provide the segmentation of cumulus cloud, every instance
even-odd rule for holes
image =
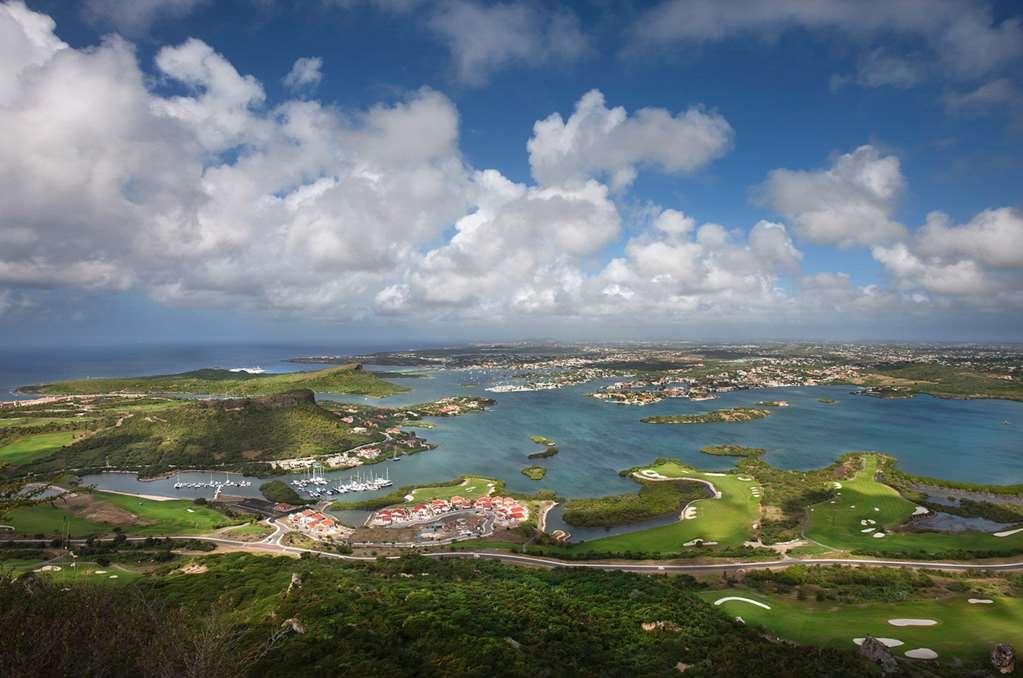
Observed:
[[[633,182],[639,166],[652,166],[666,172],[693,172],[725,154],[731,146],[733,131],[728,122],[719,114],[695,107],[674,115],[663,108],[638,109],[631,117],[622,107],[608,108],[600,90],[590,90],[578,101],[572,115],[566,121],[557,112],[536,123],[528,146],[532,175],[541,184],[553,184],[585,180],[589,177],[608,177],[613,187],[622,188]]]
[[[206,0],[86,0],[84,7],[85,17],[93,23],[113,27],[123,34],[133,36],[144,34],[157,20],[179,18],[189,15],[196,7],[204,4]]]
[[[315,89],[322,80],[322,58],[316,57],[303,57],[296,60],[282,82],[288,89],[296,91]]]
[[[838,156],[827,169],[807,171],[779,169],[770,172],[767,179],[758,189],[760,199],[790,220],[799,236],[815,243],[841,246],[864,245],[869,246],[896,240],[905,234],[905,228],[891,219],[891,214],[905,186],[898,157],[883,154],[875,147],[866,144],[849,153]]]
[[[812,2],[797,0],[735,0],[728,2],[713,0],[665,0],[641,14],[630,30],[633,44],[638,48],[722,40],[738,36],[776,36],[790,29],[837,33],[866,43],[894,34],[924,44],[946,70],[956,77],[980,77],[1019,58],[1023,53],[1023,26],[1016,17],[996,21],[988,4],[980,0],[951,0],[940,2],[925,0],[819,0]],[[865,64],[861,64],[861,76],[866,83],[903,85],[919,77],[919,73],[901,63],[894,74],[884,74],[874,67],[892,59],[891,55],[880,54],[872,58],[868,52]]]
[[[200,40],[161,49],[154,60],[160,75],[190,90],[184,95],[163,98],[152,91],[130,44],[114,37],[91,49],[75,50],[52,38],[40,40],[40,27],[53,28],[42,17],[11,4],[0,15],[0,31],[22,33],[22,41],[40,45],[32,59],[0,65],[4,81],[14,87],[0,103],[0,238],[0,284],[8,286],[144,287],[167,303],[247,305],[282,309],[299,308],[345,316],[366,307],[379,277],[416,247],[433,240],[468,209],[470,178],[457,148],[457,111],[448,99],[428,89],[411,94],[402,102],[346,113],[308,101],[288,101],[267,110],[262,86]]]
[[[881,262],[898,287],[968,299],[980,305],[1018,305],[1023,302],[1023,214],[1010,208],[984,210],[964,225],[954,225],[948,215],[933,211],[912,239],[887,247],[875,247],[872,252],[875,259]]]
[[[568,10],[547,10],[535,5],[516,3],[485,4],[468,0],[450,0],[441,5],[440,9],[430,17],[428,24],[431,30],[446,43],[451,53],[458,78],[467,85],[480,85],[486,82],[494,71],[510,65],[540,66],[545,64],[573,62],[587,54],[591,48],[588,40],[581,30],[578,17]]]

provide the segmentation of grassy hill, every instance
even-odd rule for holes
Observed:
[[[250,396],[271,394],[303,387],[317,392],[356,394],[375,396],[384,396],[408,390],[384,380],[372,373],[362,370],[360,365],[350,364],[315,371],[280,374],[256,374],[219,369],[204,369],[177,374],[116,378],[95,378],[67,381],[23,387],[22,391],[53,395],[82,395],[102,393],[177,393]]]
[[[120,426],[113,426],[58,450],[50,456],[19,467],[20,472],[49,472],[70,469],[100,468],[109,465],[121,468],[139,468],[146,474],[154,474],[172,467],[187,468],[214,468],[237,467],[253,462],[339,452],[364,443],[382,439],[381,434],[356,434],[335,415],[319,407],[310,391],[297,391],[268,397],[190,402],[151,416],[136,415],[123,419]]]

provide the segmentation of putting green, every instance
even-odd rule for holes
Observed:
[[[19,464],[46,456],[72,442],[75,438],[75,432],[53,432],[30,435],[0,447],[0,465],[8,464],[13,465]]]
[[[461,484],[444,486],[422,487],[416,488],[412,493],[413,499],[412,503],[424,502],[434,499],[449,499],[453,496],[460,496],[470,499],[486,496],[492,493],[497,481],[487,478],[470,476],[465,478]]]
[[[569,548],[576,552],[632,552],[666,553],[678,552],[686,542],[698,539],[726,546],[738,546],[752,537],[752,525],[759,520],[760,509],[759,484],[755,481],[743,481],[733,474],[708,473],[702,472],[673,461],[669,461],[640,469],[638,473],[649,472],[668,478],[690,478],[708,481],[721,493],[721,498],[699,499],[691,505],[696,507],[696,517],[661,526],[589,541]]]
[[[879,456],[872,454],[861,455],[862,467],[851,480],[843,480],[836,499],[815,505],[810,512],[806,536],[822,545],[838,550],[862,550],[882,553],[901,554],[914,552],[939,554],[950,551],[1013,552],[1023,548],[1023,532],[1004,538],[977,532],[950,534],[919,532],[889,532],[905,522],[914,512],[914,504],[904,498],[894,489],[875,480]],[[881,538],[873,537],[878,531],[886,535]],[[864,525],[863,521],[873,520],[873,524]],[[870,532],[863,532],[871,527],[876,528]]]
[[[900,657],[904,651],[924,647],[935,650],[943,662],[955,657],[966,660],[988,653],[996,643],[1006,642],[1018,647],[1023,644],[1023,599],[996,596],[992,605],[970,605],[966,594],[944,599],[911,601],[894,603],[868,603],[844,604],[831,601],[800,601],[789,596],[767,595],[741,587],[697,593],[711,604],[724,597],[745,597],[770,606],[770,611],[737,599],[724,602],[717,607],[731,617],[739,616],[748,624],[755,624],[782,638],[802,643],[853,649],[853,639],[867,635],[901,640],[905,644],[891,650]],[[933,619],[939,622],[933,626],[892,626],[887,620],[899,618]]]

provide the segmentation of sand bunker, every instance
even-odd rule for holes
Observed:
[[[995,602],[990,599],[983,599],[972,598],[968,599],[968,604],[992,604]]]
[[[684,510],[682,516],[682,520],[692,520],[697,518],[697,508],[694,506],[687,506]]]
[[[708,472],[707,472],[703,474],[707,476],[718,477],[724,477],[728,475],[726,473]]]
[[[748,475],[742,474],[736,476],[737,479],[741,481],[748,482],[753,480],[753,477]]]
[[[842,483],[837,481],[832,481],[832,486],[833,484],[834,489],[842,489]]]
[[[34,570],[37,572],[55,572],[63,570],[60,566],[52,565],[46,565]]]
[[[994,537],[1000,537],[998,538],[1011,536],[1018,533],[1023,532],[1023,528],[1019,528],[1017,529],[993,533]]]
[[[876,532],[872,534],[873,539],[874,538],[883,538],[887,535],[886,534],[882,532]]]
[[[879,637],[875,639],[887,647],[897,647],[904,644],[904,642],[900,640],[891,638],[883,638]],[[857,645],[862,645],[865,640],[863,637],[853,638],[853,642]]]
[[[733,601],[738,601],[748,603],[768,610],[772,609],[769,605],[752,599],[736,596],[726,596],[715,601],[713,605],[718,606],[726,602]]]
[[[902,627],[907,626],[931,626],[939,624],[936,620],[930,619],[900,618],[890,619],[887,621],[890,625]]]
[[[934,650],[927,648],[916,648],[918,649],[909,650],[904,653],[907,658],[930,660],[937,659],[938,655]]]
[[[930,512],[926,507],[922,506],[916,506],[912,515],[916,516],[917,515],[924,515]]]
[[[867,527],[869,528],[862,529],[861,532],[864,533],[870,533],[875,531],[877,529],[874,527]]]

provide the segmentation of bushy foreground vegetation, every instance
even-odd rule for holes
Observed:
[[[229,555],[202,559],[206,571],[195,574],[172,573],[144,578],[132,587],[76,586],[67,591],[40,583],[0,583],[0,624],[11,631],[0,646],[0,674],[23,676],[81,675],[96,676],[130,675],[305,676],[309,675],[438,676],[671,676],[684,667],[687,676],[790,675],[860,676],[868,666],[850,650],[818,649],[770,642],[698,598],[689,577],[647,577],[622,573],[532,570],[479,561],[436,561],[418,557],[354,566],[308,560]],[[294,572],[302,581],[288,593]]]

